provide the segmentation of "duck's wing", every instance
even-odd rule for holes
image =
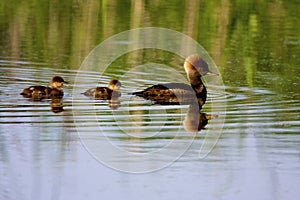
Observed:
[[[41,93],[38,95],[45,96],[46,96],[48,91],[48,88],[50,87],[40,86],[31,86],[29,87],[24,89],[20,94],[24,96],[24,97],[31,98],[32,96],[32,94],[34,94],[38,92]]]
[[[190,85],[183,83],[168,83],[164,84],[159,84],[160,87],[164,87],[164,88],[173,90],[175,89],[187,91],[193,91],[192,87]]]
[[[193,94],[194,92],[194,91],[191,86],[183,83],[165,83],[167,84],[162,84],[154,85],[145,89],[145,90],[132,93],[132,95],[141,96],[139,97],[158,96],[173,96],[177,94],[178,93],[188,93]]]

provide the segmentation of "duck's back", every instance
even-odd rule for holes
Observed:
[[[196,93],[194,89],[189,85],[182,83],[165,83],[167,84],[162,84],[154,85],[145,89],[145,90],[133,93],[131,94],[141,97],[145,98],[145,99],[154,101],[155,103],[162,104],[173,104],[188,103],[193,102],[197,99],[198,102],[200,97],[202,102],[205,103],[206,99],[206,91],[205,86],[203,89],[201,93],[197,94]]]
[[[142,97],[155,96],[176,96],[176,93],[183,93],[192,95],[194,93],[193,89],[189,85],[182,83],[168,83],[164,84],[159,84],[151,86],[142,91],[131,93],[134,95]]]
[[[20,94],[27,98],[32,98],[37,97],[35,98],[40,98],[44,97],[48,95],[51,89],[51,88],[43,86],[31,86],[29,87],[24,89]]]

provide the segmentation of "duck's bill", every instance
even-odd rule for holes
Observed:
[[[68,87],[69,85],[69,83],[65,81],[63,83],[64,86]]]
[[[219,74],[217,73],[208,71],[205,75],[214,76],[219,76]]]

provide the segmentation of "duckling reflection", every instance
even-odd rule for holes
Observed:
[[[172,83],[160,84],[152,86],[142,91],[131,93],[134,95],[145,98],[145,99],[153,101],[157,104],[169,105],[180,104],[188,104],[193,103],[196,97],[200,106],[204,105],[207,97],[207,92],[206,88],[201,79],[202,76],[207,75],[219,75],[208,70],[208,65],[200,56],[195,54],[187,57],[184,63],[184,68],[188,78],[190,85],[182,83]]]
[[[65,110],[63,108],[62,98],[60,97],[54,97],[56,98],[51,98],[51,104],[50,102],[51,110],[53,113],[59,113]]]
[[[111,99],[107,102],[109,103],[109,107],[113,110],[115,110],[119,108],[121,104],[119,99],[118,98],[114,98],[112,99]]]
[[[64,94],[62,89],[60,88],[66,83],[68,83],[60,76],[53,76],[50,82],[51,87],[43,86],[37,85],[39,86],[31,86],[27,88],[26,88],[19,94],[24,95],[22,96],[26,98],[30,98],[33,100],[37,101],[41,100],[45,98],[59,97],[63,97]]]
[[[196,133],[202,130],[203,129],[205,129],[205,127],[210,119],[215,118],[211,115],[209,115],[205,113],[201,113],[201,110],[199,109],[199,105],[195,104],[190,104],[188,111],[184,120],[183,123],[186,131],[193,133]]]

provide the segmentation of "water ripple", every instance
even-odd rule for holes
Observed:
[[[47,127],[56,125],[73,124],[74,121],[84,123],[87,128],[96,128],[105,124],[105,130],[112,133],[119,130],[115,127],[121,126],[123,130],[131,130],[132,119],[140,119],[134,123],[143,129],[160,130],[163,126],[165,130],[174,130],[181,126],[188,106],[163,106],[153,105],[153,103],[127,94],[137,89],[131,87],[146,81],[149,84],[157,84],[156,80],[147,80],[138,78],[130,80],[124,78],[121,90],[123,94],[120,99],[120,106],[116,110],[112,110],[107,101],[92,100],[80,94],[87,89],[97,85],[106,86],[112,76],[103,76],[100,78],[98,72],[90,72],[71,70],[63,70],[40,67],[35,67],[36,63],[18,63],[1,60],[1,73],[6,75],[1,77],[0,92],[0,124],[7,124],[21,123],[40,124]],[[298,114],[300,110],[300,101],[296,99],[292,99],[284,98],[270,90],[262,88],[232,87],[217,86],[208,84],[208,101],[202,110],[210,112],[210,107],[220,108],[226,106],[226,113],[215,113],[218,114],[226,114],[226,119],[224,127],[224,132],[235,132],[239,130],[247,129],[251,128],[260,131],[264,133],[268,132],[277,133],[281,132],[288,133],[295,133],[300,131],[299,117]],[[27,99],[23,99],[19,94],[24,87],[34,84],[42,84],[47,85],[52,74],[59,74],[65,77],[70,83],[70,87],[64,89],[66,95],[62,102],[64,110],[62,113],[52,113],[50,107],[51,101],[47,100],[39,102],[34,102]],[[77,73],[82,77],[83,82],[77,83],[77,90],[73,91],[72,88]],[[143,76],[150,77],[142,72],[136,72]],[[122,77],[123,75],[114,74],[116,78],[118,76]],[[76,116],[73,116],[75,110]]]

